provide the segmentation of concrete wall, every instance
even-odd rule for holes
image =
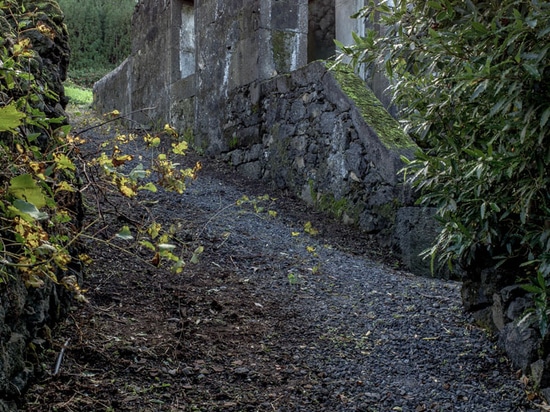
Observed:
[[[195,5],[195,18],[202,28],[196,32],[197,62],[197,87],[196,102],[197,112],[195,127],[195,135],[196,143],[210,154],[215,155],[227,150],[227,143],[223,139],[223,123],[226,116],[226,102],[229,91],[254,81],[268,79],[278,74],[294,70],[307,63],[307,0],[227,0],[223,2],[213,1],[197,1]]]
[[[363,0],[198,0],[193,3],[180,0],[165,1],[160,7],[155,0],[143,0],[133,21],[135,37],[132,55],[120,68],[95,85],[95,102],[100,111],[108,111],[120,107],[129,112],[148,107],[154,109],[133,115],[133,120],[143,123],[170,123],[181,131],[192,131],[192,145],[210,156],[220,156],[229,161],[241,172],[253,178],[265,180],[290,190],[306,201],[333,214],[347,223],[357,225],[386,245],[392,245],[418,273],[428,273],[427,265],[420,269],[407,244],[417,236],[409,236],[409,231],[394,231],[400,219],[418,220],[418,210],[398,213],[399,208],[411,206],[413,201],[397,173],[402,166],[400,155],[411,156],[415,146],[358,77],[348,73],[328,71],[323,63],[308,64],[308,56],[334,53],[334,48],[330,44],[335,36],[346,42],[351,41],[351,30],[361,33],[364,27],[350,16],[363,5]],[[165,50],[166,59],[159,58],[159,50]]]
[[[139,3],[132,19],[132,54],[116,69],[107,75],[94,85],[94,105],[99,112],[109,112],[116,109],[125,115],[134,126],[147,128],[153,125],[169,123],[184,131],[194,129],[195,113],[194,97],[196,88],[195,83],[196,60],[195,49],[195,8],[191,0],[165,0],[161,2],[154,0],[146,0]]]

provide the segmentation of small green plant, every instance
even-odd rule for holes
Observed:
[[[550,310],[548,302],[548,287],[547,282],[542,272],[539,271],[536,277],[532,279],[530,284],[521,285],[525,290],[533,294],[533,299],[534,307],[528,310],[522,321],[523,322],[530,319],[534,315],[537,322],[539,331],[542,337],[545,337],[548,330],[548,317],[550,313]]]
[[[236,201],[236,205],[239,206],[249,205],[252,206],[254,213],[259,215],[266,212],[269,217],[277,217],[277,211],[268,208],[277,200],[273,198],[266,194],[261,196],[255,197],[250,197],[245,195]]]
[[[86,88],[78,86],[71,82],[66,82],[64,88],[65,86],[65,93],[69,99],[69,103],[78,106],[88,106],[92,104],[93,100],[93,94],[91,89]]]
[[[287,274],[287,278],[288,280],[290,285],[294,285],[298,283],[298,276],[292,272],[290,272]]]
[[[180,141],[178,133],[170,125],[165,125],[161,133],[147,133],[143,138],[143,143],[147,148],[148,153],[141,154],[138,159],[124,151],[127,145],[137,144],[138,136],[131,133],[127,134],[118,133],[111,139],[105,140],[101,145],[102,153],[91,160],[80,159],[81,163],[93,171],[100,179],[89,183],[95,186],[101,185],[101,193],[105,194],[121,195],[139,207],[139,196],[141,192],[157,192],[160,188],[179,193],[184,193],[188,179],[195,179],[201,167],[200,162],[189,168],[181,168],[178,163],[173,161],[172,157],[185,155],[188,147],[186,141]],[[157,267],[166,262],[170,262],[172,273],[181,273],[186,265],[181,253],[177,253],[178,249],[177,234],[181,228],[176,225],[165,227],[152,217],[149,225],[136,224],[123,226],[114,238],[130,242],[149,251],[152,256],[149,263]],[[192,253],[190,263],[196,263],[204,248],[200,245]],[[118,110],[107,114],[108,121],[122,118]],[[161,141],[170,141],[169,149],[161,149]]]

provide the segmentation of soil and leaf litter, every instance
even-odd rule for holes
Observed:
[[[105,197],[101,189],[85,192],[91,234],[85,245],[92,260],[82,286],[87,303],[76,303],[73,311],[52,335],[53,346],[44,368],[49,370],[62,350],[64,355],[56,375],[47,372],[25,397],[27,411],[527,411],[542,403],[532,392],[526,379],[515,372],[490,337],[462,312],[458,283],[414,276],[400,270],[390,251],[376,245],[367,236],[314,211],[284,192],[271,190],[260,182],[245,180],[226,165],[188,151],[177,160],[185,170],[195,171],[196,179],[185,179],[181,191],[145,190],[143,199],[118,195]],[[131,163],[157,154],[174,142],[167,131],[154,146],[143,141],[153,135],[139,132],[116,156],[133,156]],[[82,157],[97,156],[107,140],[129,134],[104,127],[83,133]],[[85,128],[77,116],[73,121],[76,130]]]

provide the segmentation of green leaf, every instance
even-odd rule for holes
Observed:
[[[480,83],[476,88],[470,99],[470,101],[472,101],[476,99],[479,95],[485,91],[489,83],[489,80],[487,79]]]
[[[486,27],[482,24],[476,21],[473,21],[472,24],[473,29],[479,33],[484,34],[488,33],[488,31]]]
[[[541,80],[541,75],[537,67],[532,64],[524,62],[522,65],[523,68],[533,77],[538,80]]]
[[[176,246],[172,244],[169,244],[163,243],[158,245],[158,249],[161,251],[170,251],[176,249]]]
[[[21,125],[21,120],[27,116],[25,114],[17,110],[14,102],[8,105],[0,108],[0,132],[8,131],[12,131]]]
[[[48,214],[40,211],[36,207],[36,206],[23,200],[17,199],[13,203],[13,207],[19,212],[27,215],[31,217],[36,220],[43,220],[48,218]]]
[[[548,107],[543,113],[540,120],[540,126],[541,128],[545,126],[548,121],[550,117],[550,107]]]
[[[120,238],[124,240],[133,240],[134,237],[132,235],[130,230],[128,226],[124,226],[119,233],[116,234],[116,237]]]
[[[29,174],[24,174],[15,177],[10,180],[9,193],[18,199],[23,200],[34,205],[38,209],[39,209],[45,206],[47,202],[45,197],[40,187],[38,187],[33,177]]]
[[[534,285],[528,284],[524,284],[526,285],[521,285],[521,288],[531,293],[541,293],[542,291],[540,288]]]
[[[156,248],[151,242],[144,240],[140,241],[139,244],[143,246],[152,251],[156,251]]]
[[[147,172],[144,168],[143,164],[139,164],[130,172],[129,177],[132,179],[137,179],[141,178],[142,179],[146,177],[147,176]]]
[[[196,248],[190,260],[191,263],[195,264],[199,263],[199,258],[200,254],[202,254],[204,250],[204,246],[200,246]]]
[[[72,171],[76,170],[76,168],[74,164],[70,158],[64,154],[55,154],[54,157],[56,164],[56,170],[72,170]]]
[[[150,182],[145,185],[138,188],[140,190],[147,190],[152,192],[155,193],[157,192],[157,187],[151,182]]]

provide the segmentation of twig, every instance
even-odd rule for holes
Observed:
[[[64,355],[65,352],[68,347],[70,341],[70,337],[64,344],[60,351],[56,361],[53,373],[53,376],[57,376],[59,373],[62,362]]]
[[[131,122],[140,123],[126,117],[136,113],[148,110],[152,110],[156,108],[157,107],[148,107],[150,108],[145,108],[136,110],[124,115],[117,116],[113,118],[93,126],[88,127],[77,132],[74,134],[78,135],[82,134],[94,129],[105,125],[112,122],[123,119]]]

